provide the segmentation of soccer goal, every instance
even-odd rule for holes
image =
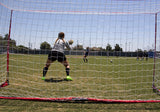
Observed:
[[[158,0],[151,1],[151,0],[98,0],[58,0],[60,1],[52,0],[11,0],[1,0],[0,3],[0,99],[17,99],[55,101],[82,101],[105,102],[121,102],[125,103],[138,102],[160,102],[160,35],[159,31],[160,27],[160,7],[160,1]],[[49,68],[44,81],[42,79],[43,73],[43,69],[48,58],[48,55],[52,49],[59,32],[65,32],[65,41],[73,40],[73,44],[70,46],[72,50],[65,49],[64,54],[65,54],[70,67],[70,75],[73,80],[71,81],[67,81],[65,67],[57,61],[53,62]]]

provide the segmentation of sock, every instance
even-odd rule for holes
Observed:
[[[45,77],[48,70],[48,67],[44,67],[43,70],[43,77]]]
[[[88,62],[88,59],[86,57],[86,62]]]
[[[69,72],[70,68],[66,68],[66,72],[67,76],[69,76]]]

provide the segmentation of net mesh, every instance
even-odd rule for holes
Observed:
[[[64,0],[58,1],[48,0],[44,1],[40,0],[35,1],[31,0],[2,0],[0,4],[0,67],[1,84],[6,81],[7,67],[7,45],[11,10],[13,10],[10,39],[9,76],[10,85],[0,89],[0,96],[5,96],[49,98],[70,97],[87,97],[105,99],[138,100],[136,99],[148,100],[152,99],[159,100],[159,96],[153,92],[152,85],[156,86],[157,90],[160,88],[159,83],[159,71],[160,61],[157,57],[160,50],[160,42],[159,31],[155,32],[159,27],[159,8],[160,2],[157,0],[142,0],[138,1],[132,0],[96,0],[92,1],[80,0],[75,1],[69,0]],[[70,51],[65,50],[65,53],[70,66],[70,75],[73,79],[73,81],[65,81],[66,75],[64,66],[56,61],[49,68],[45,81],[41,80],[43,67],[45,66],[49,51],[57,38],[59,32],[65,32],[65,37],[66,41],[72,39],[74,42]],[[88,63],[83,62],[84,51],[88,46],[90,50],[88,58]],[[45,41],[50,47],[42,48],[41,46]],[[155,18],[157,13],[157,21]]]

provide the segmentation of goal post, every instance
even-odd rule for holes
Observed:
[[[158,13],[156,13],[155,16],[155,39],[154,54],[154,60],[153,75],[153,91],[157,93],[159,96],[160,92],[159,79],[160,70],[159,72],[159,63],[158,65],[160,56],[159,54],[159,50],[158,53],[156,49],[157,49],[159,45],[159,43],[157,43],[157,39],[159,42],[159,38],[157,38],[157,34],[159,33],[157,29],[160,28],[158,26],[159,20],[157,19],[158,17]]]
[[[2,54],[6,54],[4,53],[7,52],[6,55],[7,53],[7,66],[6,64],[7,71],[6,69],[7,73],[6,77],[3,75],[1,75],[1,78],[0,87],[4,87],[8,85],[9,85],[9,48],[10,44],[9,46],[10,42],[10,37],[11,31],[12,17],[13,10],[11,10],[10,18],[9,27],[9,32],[7,36],[6,35],[7,38],[3,40],[2,38],[4,37],[1,37],[1,45],[0,46],[1,48],[0,55],[2,52]],[[2,60],[0,61],[3,62],[3,58],[4,60],[3,55],[1,57]],[[1,68],[2,70],[3,71],[4,69],[5,68]],[[4,74],[3,72],[1,73]]]
[[[151,7],[159,7],[160,2],[156,0],[154,2],[148,1],[124,1],[110,0],[106,2],[97,0],[93,1],[60,1],[43,1],[19,0],[10,2],[8,0],[0,2],[0,83],[0,99],[14,99],[46,101],[84,101],[103,102],[126,103],[139,103],[160,102],[160,54],[160,49],[159,22],[160,18],[158,11]],[[49,68],[45,80],[40,79],[43,75],[43,69],[46,64],[49,54],[58,36],[58,32],[65,32],[65,41],[73,40],[70,51],[65,49],[64,53],[70,66],[70,75],[73,79],[73,81],[67,81],[65,67],[57,61],[53,62]],[[89,54],[85,54],[88,50]]]

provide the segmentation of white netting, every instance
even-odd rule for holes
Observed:
[[[58,13],[78,13],[85,14],[83,13],[94,14],[121,14],[125,13],[129,14],[138,13],[152,13],[159,12],[159,6],[160,4],[158,0],[116,0],[106,0],[108,1],[100,0],[74,0],[76,1],[70,0],[62,0],[58,1],[52,0],[35,0],[37,1],[29,0],[10,0],[10,2],[6,1],[7,0],[2,0],[1,4],[11,10],[12,9],[19,11],[26,11],[39,12]]]
[[[10,85],[0,89],[0,96],[34,97],[46,98],[69,97],[86,97],[110,99],[130,99],[134,100],[139,99],[147,100],[152,99],[160,99],[158,95],[153,92],[152,84],[154,83],[157,88],[159,88],[159,59],[154,60],[155,45],[157,53],[160,49],[160,39],[158,29],[155,34],[155,28],[159,29],[159,10],[160,2],[157,0],[134,1],[136,0],[106,0],[108,1],[100,0],[63,0],[59,1],[51,0],[35,0],[37,1],[29,0],[1,0],[0,5],[0,35],[2,39],[0,46],[5,46],[3,41],[8,42],[4,39],[9,30],[9,21],[12,9],[13,11],[11,26],[9,68],[9,79]],[[52,47],[58,35],[62,30],[65,34],[65,40],[74,40],[71,51],[65,51],[68,60],[71,68],[70,75],[73,79],[73,81],[65,81],[64,78],[66,78],[65,69],[62,64],[56,62],[52,63],[46,76],[46,81],[41,80],[43,67],[45,66],[49,50],[41,50],[40,47],[41,43],[46,42]],[[1,84],[6,78],[7,58],[6,54],[7,50],[1,47],[0,54],[0,64],[1,70],[0,69]],[[90,47],[90,52],[88,57],[88,63],[83,63],[83,52],[86,47]],[[157,25],[156,23],[155,15],[157,12]],[[155,80],[153,83],[153,75]],[[156,46],[155,43],[155,36],[156,38]]]

